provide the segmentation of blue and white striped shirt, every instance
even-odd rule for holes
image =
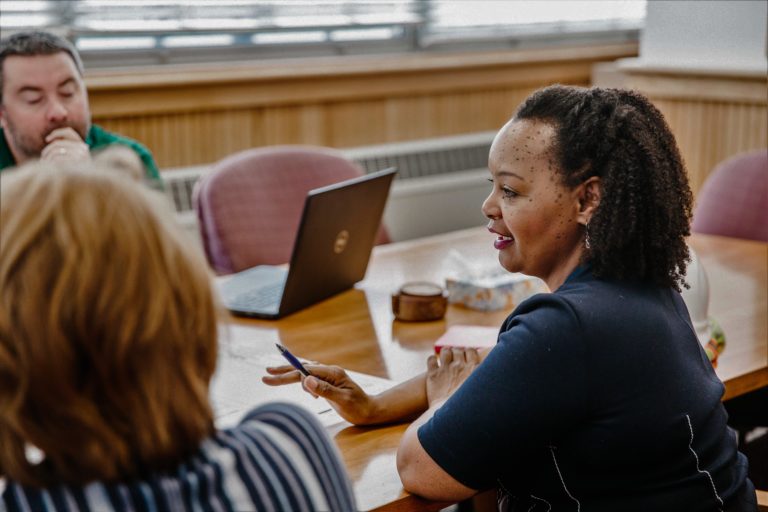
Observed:
[[[337,451],[319,422],[308,412],[290,404],[275,403],[262,406],[249,413],[237,427],[219,431],[204,441],[196,454],[184,462],[172,473],[157,473],[145,479],[119,483],[92,483],[81,487],[63,486],[41,489],[25,487],[9,481],[0,501],[0,508],[10,512],[65,511],[168,512],[183,511],[302,511],[306,510],[351,511],[356,509],[352,489]]]

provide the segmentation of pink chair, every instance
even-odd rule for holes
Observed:
[[[272,146],[242,151],[219,162],[211,173],[202,177],[196,185],[193,196],[202,240],[208,260],[215,271],[220,274],[234,273],[259,264],[280,264],[289,262],[305,199],[309,190],[360,176],[364,173],[358,166],[333,149],[307,146]],[[377,238],[377,244],[390,242],[389,237],[382,225]]]
[[[768,242],[768,149],[739,154],[720,163],[707,179],[698,195],[697,202],[693,217],[692,231],[702,233],[757,240]]]

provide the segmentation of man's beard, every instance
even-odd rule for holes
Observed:
[[[16,128],[16,124],[11,119],[5,116],[7,127],[4,131],[7,138],[11,140],[13,145],[18,152],[28,159],[35,159],[39,158],[43,149],[49,144],[44,140],[52,131],[59,128],[70,127],[76,131],[84,141],[87,135],[89,127],[86,123],[72,123],[74,122],[61,123],[47,126],[42,136],[39,138],[20,133]]]

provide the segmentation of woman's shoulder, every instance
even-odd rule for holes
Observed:
[[[526,306],[540,306],[553,303],[566,303],[577,310],[586,308],[593,312],[601,303],[614,303],[618,301],[632,301],[650,297],[656,299],[660,297],[668,297],[673,290],[647,283],[596,277],[589,271],[582,273],[575,278],[571,277],[560,287],[552,293],[537,294],[530,298],[531,302]]]
[[[314,414],[307,410],[295,404],[284,402],[270,402],[259,406],[249,411],[241,420],[240,425],[247,424],[254,421],[259,421],[277,425],[283,425],[287,423],[303,423],[307,422],[317,426],[322,429],[317,421]]]
[[[277,449],[291,449],[297,445],[314,452],[333,450],[333,446],[324,429],[314,414],[294,404],[281,402],[272,402],[255,407],[245,415],[238,425],[225,429],[219,430],[211,441],[229,445],[240,444],[246,444],[249,450],[260,449],[259,444],[267,443]]]
[[[534,294],[523,301],[514,309],[507,320],[507,322],[517,317],[528,315],[546,315],[555,314],[557,317],[564,313],[573,313],[578,306],[586,301],[596,293],[592,282],[579,282],[566,283],[553,292],[546,292]]]
[[[230,487],[241,485],[247,492],[229,496],[235,510],[267,509],[290,510],[351,510],[355,508],[353,492],[335,446],[313,413],[289,403],[274,402],[262,405],[248,412],[237,426],[217,431],[204,442],[196,459],[216,468]],[[198,473],[199,464],[194,461],[188,466]]]
[[[500,333],[502,337],[507,333],[515,330],[517,338],[522,331],[532,336],[539,337],[564,332],[578,332],[580,325],[578,310],[574,305],[580,302],[576,295],[554,292],[535,294],[519,304],[507,318],[501,328]]]
[[[595,278],[588,269],[586,271],[576,272],[561,286],[553,292],[535,294],[519,304],[506,320],[503,330],[512,326],[517,322],[538,320],[553,325],[557,325],[577,327],[585,317],[593,320],[605,313],[612,312],[623,306],[630,308],[639,301],[645,300],[644,297],[653,296],[658,299],[659,291],[657,287],[634,283]]]

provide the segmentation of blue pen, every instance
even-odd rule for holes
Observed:
[[[305,376],[309,376],[311,375],[307,369],[303,365],[299,360],[284,347],[276,342],[276,346],[283,357],[295,368],[299,371]]]

